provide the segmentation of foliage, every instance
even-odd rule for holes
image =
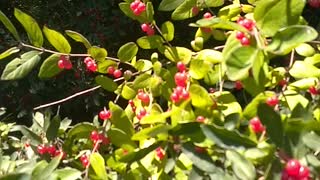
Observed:
[[[285,179],[294,174],[290,162],[299,164],[298,170],[305,173],[298,178],[319,179],[319,151],[320,113],[319,100],[320,88],[319,81],[320,71],[319,62],[318,31],[308,25],[302,14],[306,4],[304,0],[279,0],[249,1],[245,3],[235,0],[230,4],[221,0],[162,0],[159,5],[151,1],[138,1],[126,0],[118,4],[124,15],[141,24],[141,28],[146,34],[135,41],[126,43],[119,48],[115,57],[111,57],[109,51],[105,48],[94,44],[83,35],[72,30],[59,31],[45,25],[39,25],[36,19],[18,8],[14,9],[14,16],[24,29],[26,34],[21,33],[4,13],[0,12],[0,21],[16,40],[14,45],[0,54],[0,60],[7,63],[1,75],[1,81],[10,81],[28,78],[29,73],[37,73],[41,81],[59,76],[73,68],[86,68],[96,86],[82,91],[56,102],[34,108],[31,127],[14,123],[0,123],[0,171],[1,179],[136,179],[259,179]],[[39,112],[37,110],[63,103],[78,96],[101,89],[115,95],[115,100],[109,101],[105,100],[105,106],[92,121],[71,124],[73,120],[66,118],[62,119],[59,110],[53,114],[49,109]],[[190,39],[190,47],[176,42],[177,24],[181,21],[189,23],[190,31],[195,30],[194,39]],[[80,43],[86,50],[81,53],[74,52],[73,41]],[[156,15],[163,12],[170,13],[171,17],[162,22],[158,20]],[[119,106],[119,99],[129,100],[125,108]],[[147,52],[148,57],[139,57],[140,51]],[[5,108],[0,108],[0,116],[6,115]],[[223,44],[218,46],[212,44]]]

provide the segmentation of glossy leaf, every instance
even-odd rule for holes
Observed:
[[[301,44],[295,48],[295,50],[299,55],[307,57],[313,56],[315,54],[315,50],[311,45],[304,43],[302,44]]]
[[[0,60],[1,60],[11,55],[20,51],[20,49],[16,47],[13,47],[9,49],[0,54]]]
[[[52,46],[60,52],[65,53],[70,53],[71,51],[71,47],[70,45],[64,36],[58,32],[54,30],[50,29],[46,26],[44,26],[43,29],[44,34]]]
[[[118,51],[117,55],[120,60],[124,62],[132,60],[133,57],[136,56],[136,55],[138,51],[138,47],[134,42],[130,42],[120,47],[120,49]]]
[[[104,61],[108,54],[106,49],[95,46],[92,46],[92,47],[88,49],[88,53],[96,60],[99,62],[100,62]]]
[[[149,146],[149,147],[137,150],[138,151],[131,152],[119,159],[120,162],[132,163],[137,161],[143,158],[152,151],[156,149],[156,148],[160,146],[160,143],[156,143]]]
[[[95,173],[99,179],[108,179],[108,177],[106,171],[105,163],[104,159],[100,154],[96,152],[96,153],[91,154],[90,157],[90,164]]]
[[[146,5],[146,12],[145,10],[146,14],[146,17],[147,21],[145,22],[151,23],[153,20],[154,11],[153,7],[152,2],[147,2]]]
[[[0,10],[0,20],[3,24],[11,33],[17,41],[20,41],[20,37],[16,29],[12,23],[6,15]]]
[[[123,109],[119,106],[115,104],[111,101],[109,103],[109,108],[112,114],[112,116],[110,120],[114,126],[114,127],[119,129],[126,133],[127,135],[131,137],[134,133],[134,130],[132,122],[131,122]]]
[[[125,84],[122,89],[121,94],[121,96],[125,99],[129,100],[134,98],[135,97],[137,93],[136,92],[130,85],[131,85],[133,84],[127,85],[129,84]]]
[[[295,61],[292,67],[289,71],[290,75],[297,79],[307,78],[316,77],[320,77],[320,69],[316,67],[311,64],[309,64],[303,61]]]
[[[53,174],[52,174],[54,171],[58,166],[62,157],[62,153],[60,156],[57,156],[53,158],[50,162],[41,172],[42,173],[37,174],[37,176],[32,177],[35,179],[42,180],[46,180],[51,177],[53,177]]]
[[[201,19],[196,22],[196,24],[190,24],[190,26],[197,27],[210,27],[218,29],[236,30],[244,32],[247,32],[247,30],[243,27],[236,23],[225,20],[221,18],[208,18],[210,19],[204,18],[206,19]]]
[[[208,154],[204,153],[197,153],[195,150],[195,146],[190,143],[184,143],[182,146],[182,152],[192,161],[194,166],[205,172],[211,173],[217,171],[217,166],[216,168],[215,163]]]
[[[278,1],[270,0],[263,0],[265,1],[260,1],[258,2],[254,11],[254,18],[258,27],[262,32],[263,34],[268,36],[272,36],[280,29],[288,26],[297,24],[299,20],[299,16],[300,16],[304,8],[305,4],[305,0],[276,0]]]
[[[311,149],[317,152],[318,151],[320,150],[320,144],[319,140],[320,136],[314,132],[309,132],[307,133],[302,136],[302,140],[305,145]]]
[[[266,91],[266,92],[261,93],[255,96],[253,100],[246,106],[243,112],[243,116],[247,118],[248,120],[256,116],[257,114],[258,105],[262,103],[266,102],[267,98],[275,95],[275,93],[270,91]]]
[[[204,78],[204,76],[208,73],[211,68],[212,64],[199,58],[200,59],[192,59],[190,63],[190,67],[189,72],[190,76],[195,79],[200,79]]]
[[[141,48],[146,49],[155,49],[161,47],[164,41],[163,40],[161,37],[162,36],[156,35],[152,35],[154,36],[144,36],[138,39],[137,38],[137,43]]]
[[[16,8],[14,10],[14,14],[17,19],[22,25],[26,31],[28,35],[28,37],[31,43],[32,44],[37,47],[42,47],[43,43],[43,37],[42,32],[39,26],[35,20],[30,16],[26,14],[20,10]]]
[[[190,18],[195,16],[197,14],[193,14],[192,12],[192,8],[197,5],[197,1],[195,0],[186,0],[176,8],[172,14],[171,18],[174,20],[182,20]]]
[[[317,31],[311,27],[310,26],[294,25],[295,26],[290,26],[283,28],[276,33],[271,43],[267,48],[267,50],[272,52],[276,54],[283,55],[287,54],[291,51],[296,47],[302,43],[314,40],[318,35]]]
[[[188,64],[191,59],[192,53],[192,51],[184,47],[166,47],[164,53],[165,57],[172,61],[177,62],[181,61],[182,62],[185,64]]]
[[[20,58],[16,58],[6,65],[1,77],[2,80],[15,80],[23,78],[31,72],[34,67],[38,64],[41,58],[40,56],[40,52],[36,51],[29,51],[31,52],[24,53]]]
[[[262,124],[266,126],[266,131],[271,141],[273,141],[278,147],[282,147],[283,139],[284,136],[283,127],[280,115],[274,111],[272,107],[268,106],[269,105],[262,103],[264,104],[259,104],[258,109],[258,116],[260,119],[262,123]]]
[[[237,177],[242,180],[254,180],[256,177],[256,172],[255,168],[252,164],[251,162],[246,159],[240,154],[237,152],[233,150],[227,150],[226,153],[226,157],[230,162],[231,160],[232,168],[232,169]]]
[[[167,125],[160,124],[153,127],[145,128],[140,131],[136,133],[132,136],[132,140],[137,140],[137,141],[155,137],[159,134],[168,133],[168,132],[171,128],[171,126]]]
[[[90,42],[82,35],[80,33],[70,30],[66,30],[65,33],[74,40],[78,42],[79,42],[83,43],[86,48],[89,49],[91,46]]]
[[[118,147],[121,147],[128,150],[136,148],[136,145],[126,133],[119,129],[115,128],[112,128],[107,131],[108,136],[110,139],[112,144],[113,144]]]
[[[136,77],[136,78],[133,83],[133,88],[137,90],[143,88],[149,87],[150,83],[150,81],[151,75],[149,74],[143,73],[145,74],[142,74]]]
[[[256,145],[256,143],[252,141],[252,140],[241,134],[235,131],[230,131],[220,127],[213,125],[201,125],[201,128],[206,137],[211,140],[220,147],[230,149],[230,148],[245,147],[255,147]]]
[[[213,102],[208,93],[206,89],[205,89],[201,86],[196,84],[192,84],[190,87],[189,91],[190,93],[192,105],[196,107],[203,108],[209,107],[213,105]]]
[[[242,111],[242,109],[240,105],[237,101],[235,97],[229,92],[227,91],[222,91],[224,92],[219,92],[213,93],[216,95],[217,109],[218,109],[222,112],[225,117],[230,115],[233,114],[239,114],[239,117]]]
[[[55,76],[61,72],[63,70],[58,67],[58,61],[60,60],[60,56],[61,55],[53,54],[50,56],[45,60],[44,61],[41,66],[40,69],[38,76],[39,78],[44,79],[50,78]]]
[[[59,128],[60,126],[61,118],[59,116],[55,116],[50,122],[50,124],[46,132],[46,136],[48,140],[48,141],[52,141],[53,140],[57,137]]]
[[[172,22],[168,21],[164,22],[161,26],[161,31],[163,35],[164,38],[168,41],[172,41],[174,37],[174,24]]]
[[[205,7],[203,8],[210,7],[216,7],[220,6],[224,4],[224,0],[205,0],[205,2],[201,4]]]
[[[171,11],[175,9],[183,2],[185,1],[183,0],[162,0],[160,4],[158,9],[161,11]]]
[[[209,49],[205,49],[201,51],[200,51],[195,58],[196,59],[201,59],[199,60],[203,59],[205,61],[215,64],[222,62],[223,58],[222,53],[219,51]]]
[[[117,83],[116,83],[111,79],[108,77],[101,75],[97,76],[95,78],[96,83],[100,85],[101,85],[102,88],[110,92],[112,92],[116,90],[118,86]]]

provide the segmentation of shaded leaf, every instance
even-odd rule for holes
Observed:
[[[89,49],[91,46],[90,42],[82,35],[79,33],[74,31],[68,30],[66,30],[65,33],[74,40],[78,42],[79,42],[83,43],[86,48]]]
[[[61,180],[74,180],[81,179],[81,171],[77,170],[78,169],[70,168],[67,167],[63,169],[59,169],[53,172],[53,174],[54,174]]]
[[[57,136],[60,125],[61,119],[59,116],[55,116],[50,122],[49,126],[46,132],[46,136],[48,140],[49,141],[50,141],[54,140]]]
[[[20,49],[16,47],[13,47],[9,49],[0,54],[0,60],[5,58],[11,55],[20,51]]]
[[[63,70],[58,67],[58,61],[60,60],[60,56],[61,55],[53,54],[50,56],[45,60],[44,61],[41,66],[40,69],[38,76],[39,78],[44,79],[50,78],[55,76],[61,72]]]
[[[175,9],[183,2],[185,1],[183,0],[162,0],[160,4],[158,9],[161,11],[171,11]]]
[[[20,38],[18,33],[16,29],[12,23],[6,15],[0,10],[0,20],[4,25],[11,33],[17,41],[20,41]]]
[[[302,140],[305,145],[316,152],[320,150],[320,141],[319,143],[320,136],[314,132],[310,132],[308,133],[307,133],[302,136]]]
[[[35,133],[25,126],[20,125],[16,125],[12,127],[10,131],[12,132],[19,131],[25,136],[29,139],[30,139],[31,144],[36,146],[37,145],[42,143],[42,141],[41,137],[36,134]]]
[[[135,55],[136,57],[136,55],[138,51],[138,47],[134,42],[131,42],[127,43],[119,48],[117,55],[120,60],[124,62],[126,61],[130,61]]]
[[[110,92],[112,92],[116,90],[118,86],[117,83],[114,82],[111,78],[101,75],[97,76],[95,78],[96,83],[100,85],[101,85],[102,88]]]

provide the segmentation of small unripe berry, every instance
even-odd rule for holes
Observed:
[[[109,74],[112,74],[112,76],[115,70],[115,67],[113,66],[109,66],[107,70],[108,75]]]
[[[192,8],[192,13],[195,17],[199,12],[199,8],[195,6],[193,7]]]
[[[242,90],[243,86],[241,82],[242,81],[237,80],[236,82],[235,80],[234,88],[237,90]]]

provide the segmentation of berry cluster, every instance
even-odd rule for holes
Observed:
[[[236,32],[236,37],[240,42],[243,46],[247,46],[250,45],[250,35],[247,34],[243,32],[239,31]],[[243,17],[240,17],[237,22],[237,23],[245,28],[250,31],[252,31],[255,25],[255,24],[252,20],[248,19],[244,19]]]
[[[143,89],[139,89],[138,92],[137,97],[143,104],[144,105],[148,105],[150,102],[150,98],[148,94],[144,92],[144,90]]]
[[[146,11],[146,7],[145,3],[144,3],[139,0],[136,0],[130,4],[130,8],[134,14],[134,15],[138,16],[145,11]]]
[[[286,166],[282,173],[282,175],[281,180],[308,180],[309,178],[309,168],[305,166],[302,166],[298,160],[292,159],[286,163]]]
[[[271,96],[273,97],[268,97],[266,101],[266,104],[270,106],[271,107],[273,107],[279,104],[279,100],[277,96]]]
[[[69,59],[69,56],[61,55],[59,60],[58,63],[58,67],[61,69],[68,69],[66,70],[72,69],[72,64]]]
[[[155,32],[151,25],[149,24],[143,23],[141,26],[142,31],[144,32],[149,36],[151,36],[155,34]]]
[[[85,65],[86,63],[86,68],[90,71],[94,72],[97,71],[97,65],[95,61],[90,57],[86,57],[84,60]]]
[[[112,117],[112,113],[108,110],[105,109],[99,112],[99,118],[103,120],[103,121],[111,118]]]
[[[83,167],[88,168],[89,164],[89,160],[87,155],[83,154],[80,158],[81,164],[82,162]]]
[[[263,126],[263,125],[258,117],[255,117],[251,119],[249,123],[250,123],[250,126],[252,130],[256,133],[263,133],[261,132],[265,131],[265,126]]]
[[[318,95],[320,93],[319,88],[318,90],[315,86],[311,86],[311,88],[310,86],[308,90],[310,94],[314,95]]]
[[[55,149],[57,148],[53,145],[45,146],[47,145],[41,144],[37,146],[37,152],[41,155],[47,154],[47,153],[52,157],[60,156],[62,152],[63,156],[62,154],[62,159],[66,157],[66,153],[63,151],[59,149]]]
[[[122,71],[118,69],[117,69],[113,66],[109,66],[107,70],[107,73],[111,75],[115,78],[120,78],[122,75]]]
[[[163,149],[160,147],[159,147],[155,150],[156,152],[156,156],[160,159],[158,160],[162,160],[165,156],[165,153]]]
[[[108,145],[110,142],[109,138],[107,137],[105,137],[105,135],[101,133],[99,133],[96,131],[92,131],[90,135],[91,142],[92,141],[93,141],[95,147],[99,141],[100,142],[104,145]],[[99,147],[96,148],[99,149]]]
[[[176,87],[171,95],[171,100],[175,103],[179,102],[181,100],[185,100],[189,99],[190,95],[188,91],[186,89],[187,84],[188,80],[188,75],[186,72],[186,66],[182,62],[178,62],[177,64],[177,68],[179,72],[176,73],[174,77],[176,85]]]

